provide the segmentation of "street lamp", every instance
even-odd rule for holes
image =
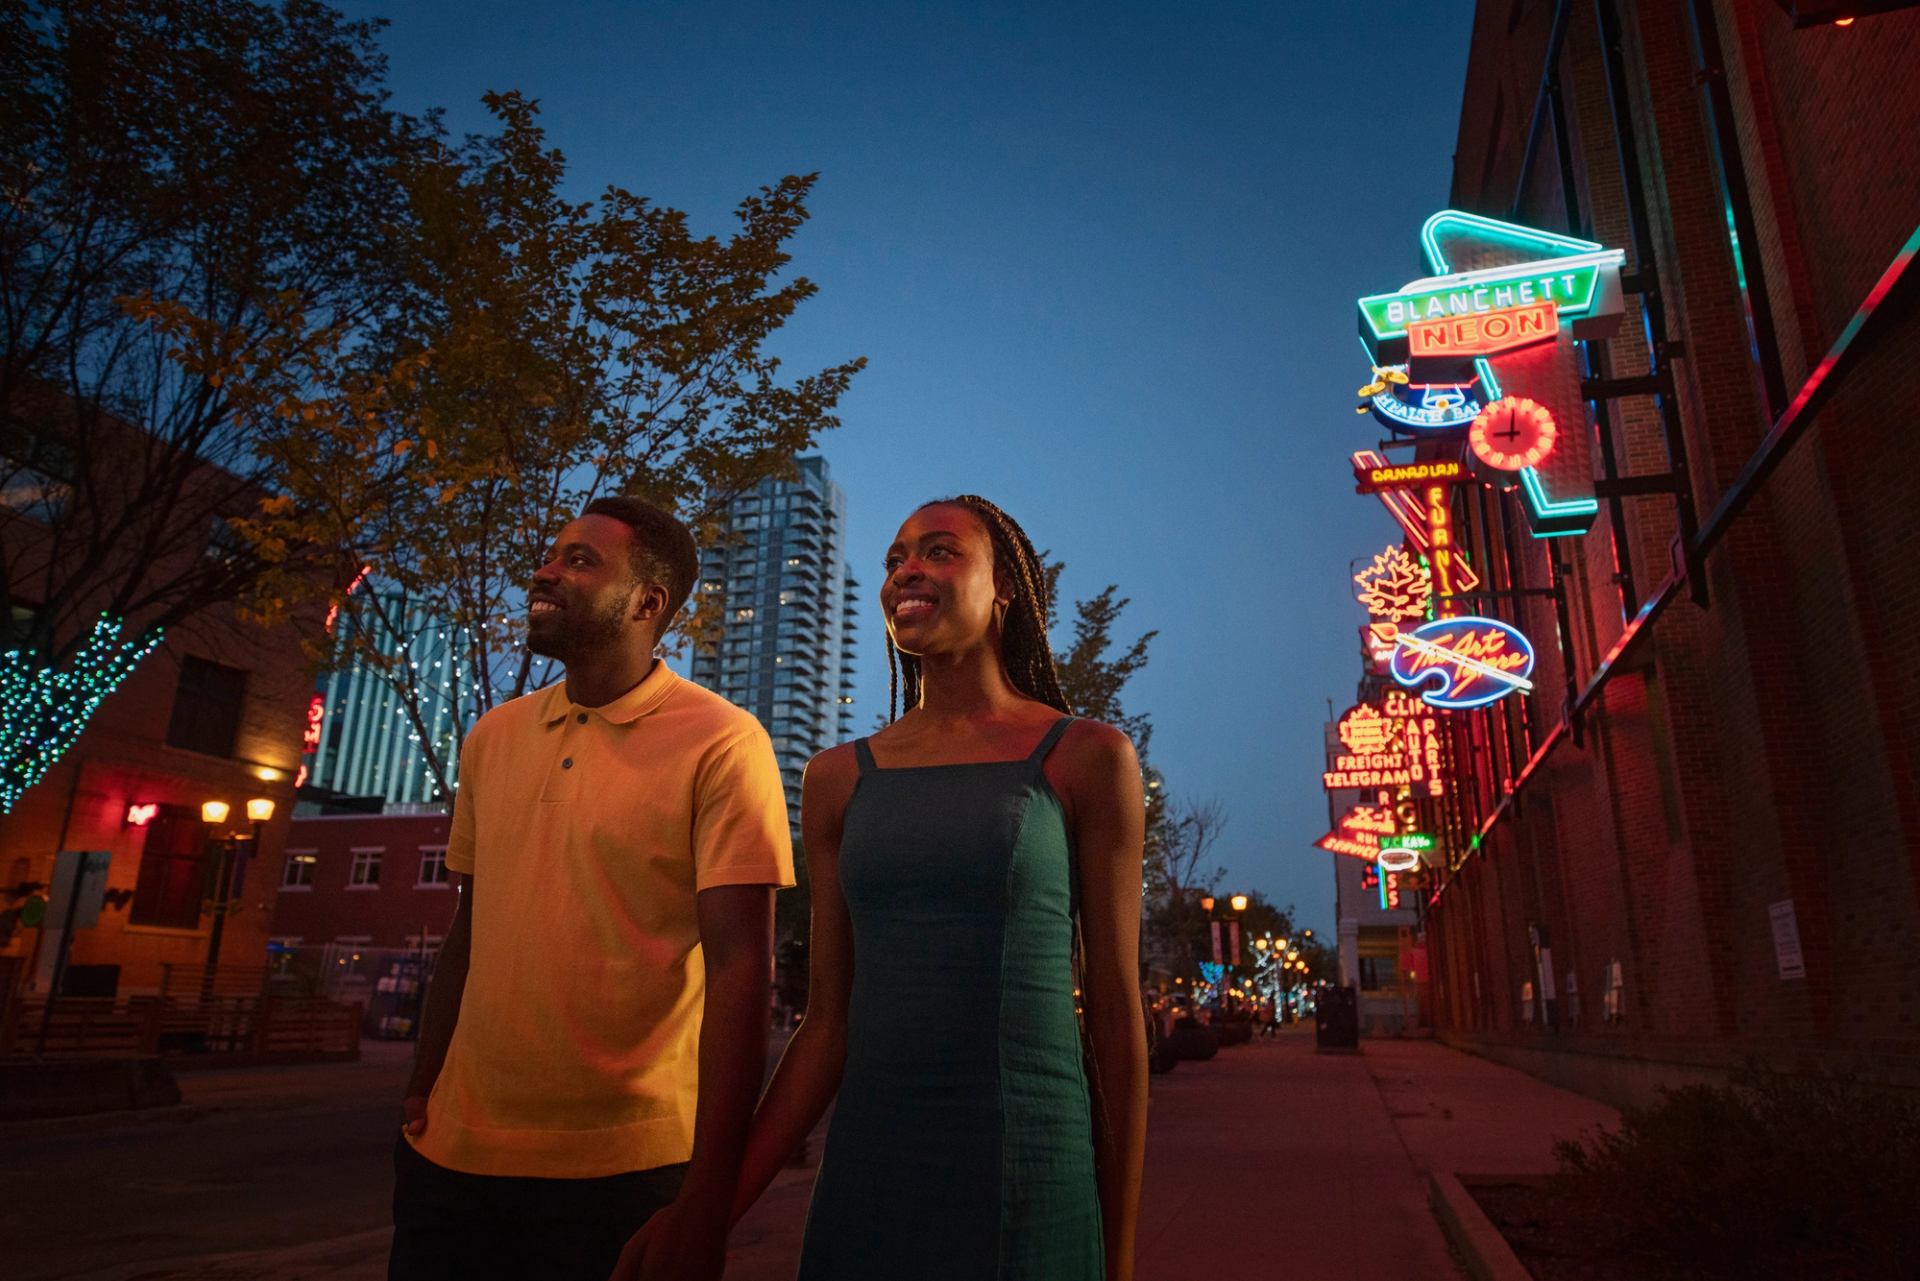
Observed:
[[[216,833],[212,830],[226,823],[232,807],[225,801],[211,800],[203,803],[201,809],[202,822],[208,827],[208,843],[218,842],[213,881],[213,916],[199,998],[204,1005],[211,1000],[229,901],[240,892],[244,882],[246,853],[257,853],[263,828],[275,812],[275,802],[268,798],[251,798],[246,803],[245,810],[252,827],[251,835],[239,836],[229,832]],[[244,852],[238,847],[244,842],[247,848]]]

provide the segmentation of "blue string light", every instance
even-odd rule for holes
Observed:
[[[97,708],[160,642],[162,633],[157,629],[133,641],[123,640],[124,621],[102,614],[89,637],[63,671],[46,665],[30,652],[10,650],[0,655],[0,754],[0,814],[10,813],[22,795],[43,777],[80,736]]]

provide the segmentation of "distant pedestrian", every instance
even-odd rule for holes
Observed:
[[[811,980],[807,1010],[755,1116],[735,1213],[743,1213],[838,1095],[809,1214],[800,1281],[1121,1281],[1130,1277],[1144,1143],[1147,1052],[1137,988],[1144,798],[1135,748],[1120,730],[1070,716],[1047,641],[1048,576],[1020,526],[986,499],[968,496],[926,505],[910,515],[887,554],[881,595],[904,713],[875,735],[816,756],[805,775],[802,821],[812,886]],[[1086,1053],[1075,1015],[1076,959],[1084,992]]]
[[[527,645],[565,664],[566,680],[491,710],[466,737],[446,862],[463,889],[432,981],[395,1164],[393,1281],[494,1277],[605,1281],[624,1252],[631,1276],[689,1281],[718,1277],[748,1119],[765,1069],[774,887],[794,883],[783,788],[768,736],[752,716],[677,676],[654,656],[659,637],[688,598],[698,567],[693,538],[671,515],[631,498],[597,499],[564,528],[531,582]]]

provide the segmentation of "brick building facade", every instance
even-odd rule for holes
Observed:
[[[272,928],[274,943],[282,949],[344,944],[379,950],[436,950],[451,922],[456,899],[443,861],[452,817],[441,807],[426,812],[299,817],[290,828]]]
[[[75,932],[69,958],[88,995],[194,991],[210,945],[213,921],[208,899],[208,869],[222,837],[233,834],[245,868],[223,928],[219,969],[257,972],[263,964],[301,755],[311,671],[299,648],[222,617],[208,617],[173,633],[101,704],[77,743],[0,821],[0,858],[12,914],[0,957],[12,957],[27,991],[46,992],[52,976],[52,931],[18,924],[27,894],[45,890],[59,850],[97,850],[111,853],[104,908],[96,926]],[[274,802],[273,818],[256,832],[245,818],[246,802],[258,798]],[[210,828],[201,822],[201,805],[222,800],[232,808],[227,822]]]
[[[1920,636],[1920,529],[1895,436],[1904,426],[1900,381],[1920,358],[1920,289],[1904,266],[1920,241],[1920,8],[1797,30],[1774,0],[1483,0],[1476,13],[1450,205],[1627,250],[1628,319],[1615,339],[1591,349],[1590,375],[1622,380],[1670,368],[1672,381],[1593,387],[1603,512],[1585,537],[1530,540],[1508,496],[1463,486],[1454,517],[1494,589],[1522,589],[1487,607],[1537,639],[1535,693],[1453,718],[1461,857],[1425,909],[1438,1030],[1449,1039],[1616,1101],[1644,1100],[1655,1086],[1736,1066],[1750,1054],[1920,1087],[1920,693],[1905,655]]]

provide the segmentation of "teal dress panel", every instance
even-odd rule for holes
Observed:
[[[1088,1094],[1073,995],[1074,857],[1061,805],[1041,764],[1072,718],[1062,718],[1026,760],[880,770],[864,739],[856,744],[861,773],[844,815],[838,874],[852,924],[854,967],[845,1069],[811,1203],[799,1277],[805,1281],[1102,1281],[1104,1268]]]

